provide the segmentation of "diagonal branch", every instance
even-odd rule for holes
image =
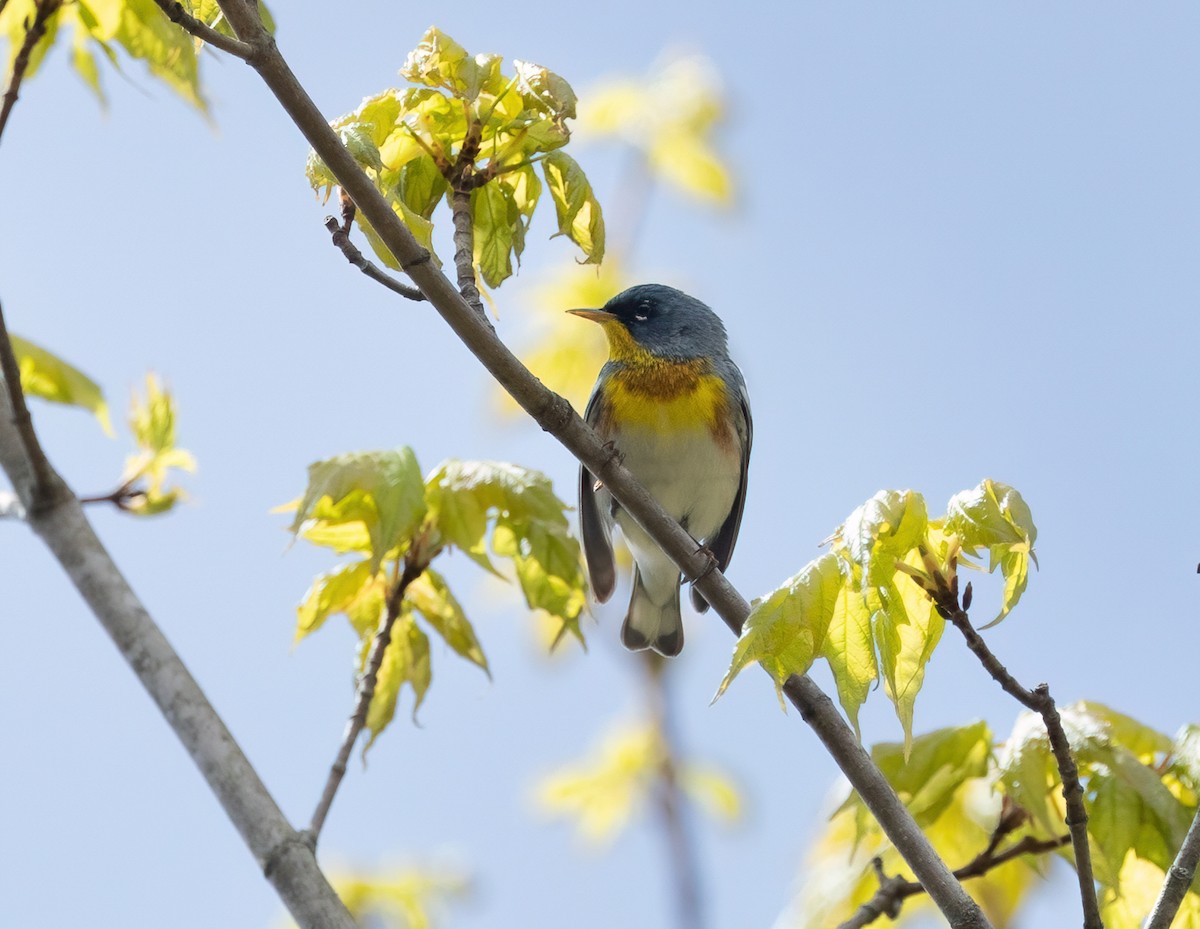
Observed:
[[[48,22],[62,5],[62,0],[35,0],[35,13],[31,22],[27,22],[24,40],[13,59],[9,81],[0,103],[0,136],[2,136],[10,114],[18,98],[19,90],[30,63],[33,50],[45,35]]]
[[[364,670],[358,681],[355,707],[345,729],[342,741],[306,834],[308,841],[315,847],[337,791],[346,773],[349,760],[354,745],[366,724],[380,669],[392,636],[393,627],[400,614],[402,601],[409,585],[424,572],[428,564],[425,560],[416,558],[411,554],[405,560],[401,575],[387,598],[385,611],[371,645]]]
[[[546,388],[508,349],[437,268],[339,140],[262,27],[257,14],[238,0],[217,0],[240,38],[255,48],[248,61],[398,261],[469,350],[543,429],[551,433],[609,489],[622,506],[695,584],[728,626],[737,634],[749,613],[749,603],[711,564],[711,560],[623,466],[614,448],[605,445],[564,399]],[[943,863],[828,697],[808,676],[793,676],[783,688],[839,764],[954,929],[980,929],[991,925]]]
[[[1195,877],[1200,856],[1200,809],[1199,807],[1180,849],[1166,877],[1145,929],[1169,929],[1179,908]]]
[[[29,477],[25,498],[22,502],[26,511],[33,512],[51,504],[51,489],[55,486],[53,470],[35,432],[21,384],[19,365],[15,357],[2,309],[0,307],[0,374],[6,387],[8,407],[11,411],[13,424],[20,439],[24,452],[22,464],[28,469]],[[14,487],[21,496],[20,479],[10,472]]]
[[[26,507],[28,525],[41,537],[155,702],[192,758],[285,905],[304,929],[354,929],[354,922],[316,863],[312,850],[292,828],[233,737],[196,682],[137,597],[88,522],[80,504],[43,455],[43,473],[35,476],[30,440],[16,410],[25,406],[18,379],[6,377],[7,391],[0,391],[0,463]],[[7,336],[0,341],[0,356],[7,370],[13,358]]]

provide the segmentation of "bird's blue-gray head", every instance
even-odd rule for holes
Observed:
[[[608,301],[601,311],[571,311],[599,322],[619,322],[639,346],[658,357],[684,359],[725,356],[727,352],[726,334],[722,322],[706,304],[674,288],[658,284],[643,284],[629,288]]]

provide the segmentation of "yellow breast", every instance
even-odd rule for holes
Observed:
[[[708,363],[702,359],[683,362],[675,362],[656,359],[653,363],[625,365],[616,369],[611,376],[606,394],[609,423],[619,429],[634,427],[673,432],[677,431],[708,429],[716,436],[724,437],[727,433],[728,392],[722,379],[710,372]]]

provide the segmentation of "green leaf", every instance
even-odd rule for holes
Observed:
[[[519,211],[511,197],[511,189],[504,184],[491,182],[471,192],[471,210],[474,228],[474,262],[487,286],[496,288],[513,273],[512,262],[514,251],[518,259],[524,244],[523,228]]]
[[[735,677],[749,664],[756,662],[766,669],[775,681],[781,705],[786,707],[781,687],[792,674],[804,674],[822,650],[843,581],[839,558],[830,553],[816,559],[772,593],[755,600],[734,651],[730,666],[713,700],[721,696]]]
[[[489,519],[493,520],[492,549],[498,555],[512,560],[520,586],[530,607],[544,610],[562,622],[562,633],[569,632],[582,640],[577,620],[585,603],[585,582],[577,541],[569,534],[565,511],[568,507],[554,494],[551,481],[543,473],[500,462],[446,460],[426,478],[426,495],[429,502],[430,521],[445,542],[459,548],[484,568],[496,573],[484,546]]]
[[[559,230],[558,234],[567,236],[579,246],[586,256],[585,263],[598,264],[602,261],[605,248],[605,230],[600,206],[585,175],[573,158],[561,151],[553,151],[543,159],[542,164],[548,189],[555,205]]]
[[[985,722],[978,721],[961,727],[945,728],[916,737],[909,743],[881,743],[872,747],[870,755],[923,830],[936,821],[952,803],[959,788],[968,780],[985,776],[991,754],[992,733]]]
[[[1188,787],[1194,794],[1200,794],[1200,726],[1191,724],[1183,726],[1175,737],[1171,750],[1172,770]]]
[[[390,203],[419,244],[427,250],[438,267],[442,264],[432,247],[433,224],[422,216],[414,212],[402,200],[392,199]],[[402,270],[399,263],[361,211],[356,211],[355,220],[375,254],[386,266],[395,270]]]
[[[36,396],[52,402],[82,407],[95,415],[105,432],[111,436],[113,431],[107,405],[99,386],[82,372],[46,350],[12,334],[10,339],[20,372],[21,387],[27,396]]]
[[[299,641],[321,627],[330,615],[341,613],[346,615],[360,637],[369,640],[375,633],[386,607],[386,584],[382,574],[372,572],[368,561],[360,560],[341,566],[333,571],[317,576],[297,610],[298,617],[295,641]]]
[[[433,916],[439,909],[438,904],[449,898],[465,897],[471,887],[465,876],[451,872],[406,868],[375,874],[357,872],[347,875],[334,874],[330,881],[358,926],[396,927],[406,929],[431,929],[435,924]]]
[[[414,50],[410,52],[400,74],[411,82],[448,90],[463,99],[474,100],[478,94],[490,66],[490,61],[486,56],[482,66],[449,36],[435,27],[430,27]]]
[[[373,574],[392,550],[407,544],[424,519],[426,511],[424,485],[416,459],[411,449],[405,447],[392,451],[349,453],[315,463],[308,467],[308,485],[299,505],[291,527],[292,533],[301,534],[310,520],[329,525],[361,523],[371,538],[370,570]]]
[[[860,507],[856,508],[834,535],[833,550],[853,565],[865,592],[869,587],[884,588],[892,585],[896,570],[895,565],[924,540],[928,521],[924,497],[913,491],[881,490]]]
[[[865,601],[857,587],[844,583],[838,592],[821,654],[827,661],[834,675],[840,702],[858,734],[858,710],[865,701],[870,688],[879,675],[870,615]]]
[[[448,588],[443,577],[431,568],[409,584],[404,597],[425,619],[457,654],[480,667],[490,676],[490,670],[485,656],[472,626],[459,603]]]
[[[131,486],[145,480],[143,492],[125,507],[136,515],[154,515],[168,511],[186,495],[181,489],[167,486],[171,470],[176,469],[192,473],[197,467],[191,452],[176,447],[176,409],[173,396],[152,373],[146,376],[146,394],[143,398],[135,392],[132,400],[129,423],[138,451],[127,458],[122,476],[123,485]]]
[[[431,156],[421,150],[402,165],[397,174],[395,194],[412,213],[428,219],[437,205],[445,195],[448,189],[448,184]]]
[[[957,494],[949,501],[946,522],[946,531],[959,534],[964,553],[974,556],[980,548],[988,549],[990,561],[988,571],[992,572],[999,566],[1005,581],[1001,610],[994,620],[980,628],[986,628],[1001,621],[1018,602],[1027,585],[1029,563],[1037,564],[1033,548],[1037,534],[1030,510],[1019,493],[1008,485],[986,479],[974,489]]]
[[[583,839],[592,843],[609,842],[625,827],[648,798],[662,763],[662,746],[652,726],[621,726],[609,732],[590,755],[582,761],[562,768],[543,779],[537,789],[538,804],[550,814],[573,818]]]
[[[385,652],[376,683],[376,688],[368,711],[366,727],[371,734],[363,750],[364,756],[379,735],[393,720],[401,689],[407,684],[412,690],[414,697],[412,716],[414,721],[430,685],[432,676],[428,637],[417,625],[407,609],[395,620],[390,641]],[[366,639],[361,650],[360,671],[364,669],[372,640]]]
[[[914,703],[924,680],[925,669],[944,631],[945,621],[935,608],[932,602],[914,582],[888,587],[891,596],[899,596],[901,603],[900,609],[884,609],[877,614],[876,637],[886,693],[894,704],[904,731],[906,746],[911,742]],[[921,559],[914,549],[904,560],[914,568],[921,568]]]
[[[518,91],[524,98],[529,107],[549,114],[557,122],[576,116],[576,95],[567,81],[545,67],[519,60],[514,60]]]

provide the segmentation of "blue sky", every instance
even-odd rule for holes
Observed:
[[[1023,682],[1049,681],[1058,700],[1097,699],[1170,733],[1199,714],[1189,694],[1198,642],[1194,472],[1200,183],[1195,167],[1200,76],[1193,45],[1200,13],[1192,4],[764,4],[717,10],[673,1],[504,10],[474,0],[437,9],[379,2],[346,4],[334,26],[325,3],[276,4],[280,47],[330,118],[398,80],[396,68],[432,21],[468,48],[540,62],[566,76],[580,93],[605,76],[642,73],[668,47],[707,53],[726,82],[731,114],[718,143],[738,176],[739,208],[717,216],[660,189],[649,203],[635,263],[639,277],[682,286],[722,314],[753,399],[756,430],[748,507],[730,577],[749,596],[768,591],[799,568],[852,509],[881,487],[917,488],[934,508],[986,476],[1018,486],[1038,521],[1040,569],[1019,609],[988,635],[994,649]],[[109,73],[110,112],[98,108],[58,50],[23,93],[0,150],[0,295],[11,329],[73,360],[104,385],[118,417],[148,367],[167,377],[180,402],[180,441],[200,459],[189,506],[158,522],[95,513],[102,536],[294,821],[308,819],[351,705],[352,636],[335,627],[290,650],[295,604],[326,558],[288,541],[271,507],[298,494],[308,462],[343,451],[411,444],[427,470],[445,456],[503,458],[543,469],[569,497],[575,466],[547,435],[494,418],[491,389],[477,365],[430,309],[397,301],[353,272],[329,243],[302,172],[307,147],[254,74],[238,62],[207,59],[212,126],[129,67],[128,79]],[[281,909],[182,750],[47,554],[19,525],[0,526],[0,724],[8,760],[0,768],[0,869],[14,926],[269,926]],[[533,815],[528,796],[537,776],[581,754],[610,719],[638,714],[638,670],[616,643],[620,606],[599,611],[587,655],[544,662],[514,596],[476,583],[464,568],[460,584],[492,664],[494,681],[435,649],[435,682],[416,728],[401,718],[346,780],[322,840],[326,860],[367,868],[430,859],[472,869],[475,895],[449,912],[448,925],[662,926],[669,911],[657,833],[637,827],[606,852],[583,851],[566,828]],[[723,625],[693,617],[675,681],[683,734],[696,755],[732,770],[750,800],[746,823],[731,832],[703,825],[701,852],[714,926],[769,926],[785,904],[836,769],[796,714],[781,714],[766,679],[748,673],[710,708],[732,644]],[[932,662],[915,714],[918,732],[983,717],[1004,736],[1017,710],[949,634]],[[55,463],[81,493],[111,488],[125,452],[81,413],[38,407],[35,417]],[[520,276],[499,290],[500,335],[519,346],[539,320],[527,311],[534,287],[572,255],[542,218]],[[604,202],[617,197],[621,154],[599,146],[576,151]],[[1032,903],[1027,925],[1057,925],[1077,912],[1064,882]],[[884,694],[872,693],[862,719],[867,741],[900,737]]]

